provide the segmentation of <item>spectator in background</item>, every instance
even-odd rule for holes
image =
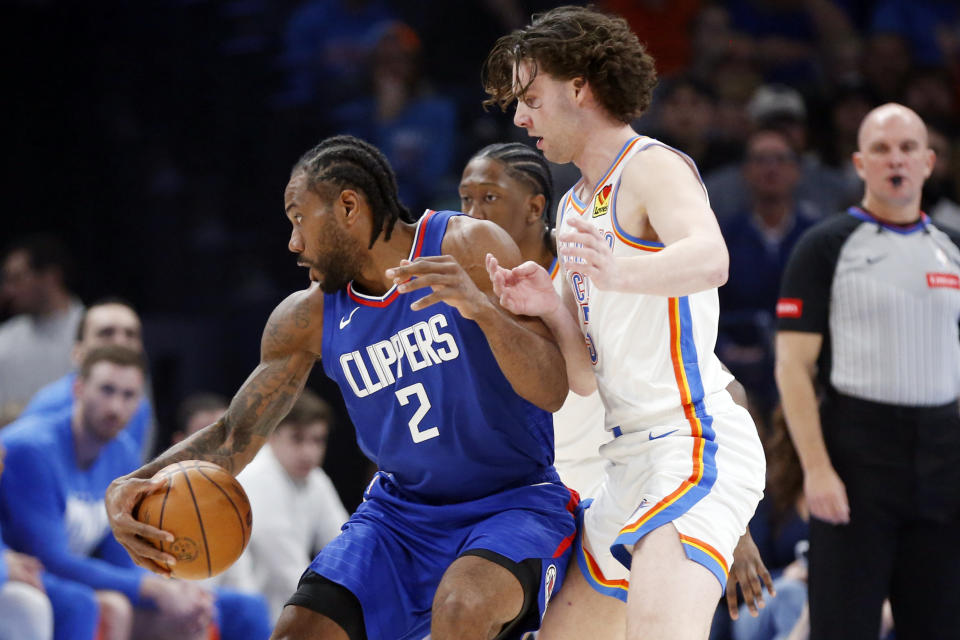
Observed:
[[[691,57],[691,35],[693,25],[703,4],[702,0],[672,0],[668,2],[661,0],[601,0],[597,5],[602,10],[619,15],[626,19],[632,30],[645,45],[648,52],[654,57],[658,74],[662,77],[682,71],[689,65]]]
[[[928,121],[927,127],[930,148],[936,153],[936,160],[930,176],[924,185],[922,201],[922,208],[937,225],[960,233],[960,180],[960,160],[947,134],[948,128],[941,124],[936,124]]]
[[[731,30],[729,12],[719,4],[705,6],[696,18],[693,27],[693,59],[688,73],[711,87],[716,97],[715,115],[711,134],[718,140],[741,148],[750,130],[750,123],[745,108],[747,102],[762,81],[753,58],[753,43],[749,38]]]
[[[8,550],[0,536],[0,622],[0,640],[50,640],[53,636],[53,614],[51,604],[45,593],[42,581],[42,564],[34,557]],[[3,470],[4,448],[0,444],[0,477]]]
[[[250,544],[245,554],[250,560],[255,590],[266,597],[270,606],[271,620],[276,621],[288,599],[295,592],[304,568],[321,549],[338,535],[348,516],[330,479],[321,468],[325,455],[332,415],[329,405],[309,389],[305,389],[289,413],[271,434],[268,442],[238,477],[250,500],[254,516]]]
[[[796,199],[812,203],[817,212],[833,212],[839,210],[851,202],[853,197],[841,172],[825,165],[815,153],[809,149],[810,142],[808,131],[806,106],[803,98],[799,92],[784,85],[766,85],[757,89],[747,106],[747,111],[754,129],[771,127],[780,129],[786,133],[798,155],[800,175],[796,188]],[[704,178],[710,197],[713,210],[721,221],[750,208],[750,191],[740,164],[721,168]]]
[[[827,125],[820,135],[818,140],[819,154],[824,163],[840,173],[844,182],[844,192],[851,194],[859,191],[861,183],[851,160],[852,154],[857,150],[857,134],[861,121],[876,103],[876,99],[860,80],[840,83],[834,90],[828,102],[829,113],[826,117]]]
[[[385,22],[395,18],[384,0],[304,0],[292,11],[285,31],[283,48],[279,62],[286,75],[286,86],[274,100],[275,105],[284,109],[311,107],[315,109],[314,119],[318,119],[329,109],[329,105],[355,98],[362,93],[363,87],[361,82],[364,66],[376,41],[375,36]]]
[[[945,31],[957,31],[960,27],[960,6],[953,0],[881,0],[876,4],[872,18],[871,30],[876,33],[894,33],[900,35],[908,46],[914,60],[921,65],[943,65],[951,53],[945,49],[941,34]]]
[[[657,98],[658,132],[654,137],[683,151],[694,160],[699,171],[705,173],[736,160],[742,153],[742,147],[734,142],[717,139],[714,135],[714,123],[716,116],[716,95],[711,86],[691,76],[680,76],[666,83]]]
[[[0,432],[0,438],[8,451],[6,472],[0,487],[0,518],[11,548],[36,555],[50,573],[96,591],[102,614],[110,615],[104,638],[122,640],[130,637],[143,638],[203,638],[216,613],[213,595],[192,583],[161,578],[135,566],[111,534],[103,502],[106,488],[113,479],[137,467],[140,459],[132,440],[122,430],[138,407],[144,388],[145,364],[143,353],[113,344],[87,351],[74,384],[75,401],[72,410],[53,414],[35,414],[21,418]],[[265,611],[256,609],[256,602],[250,598],[218,601],[219,615],[216,620],[222,638],[262,640],[269,635]]]
[[[29,640],[54,638],[52,640],[92,640],[99,635],[101,640],[111,640],[104,632],[109,625],[111,612],[100,615],[99,606],[93,591],[84,585],[61,579],[45,571],[36,557],[12,551],[4,542],[0,530],[0,619],[4,624],[0,626],[0,640]],[[2,482],[3,462],[6,452],[0,442],[0,482]]]
[[[727,0],[725,4],[730,14],[732,28],[749,36],[754,42],[756,60],[768,82],[787,82],[796,86],[805,86],[815,82],[820,72],[818,66],[820,52],[828,50],[836,44],[852,37],[852,27],[847,16],[835,3],[828,0]]]
[[[18,412],[39,388],[69,371],[71,367],[70,354],[73,340],[83,307],[69,290],[68,283],[72,275],[71,261],[62,242],[50,236],[34,236],[14,243],[6,251],[2,267],[2,302],[12,316],[0,326],[0,407],[5,407],[4,412]]]
[[[861,59],[861,73],[869,89],[881,102],[901,99],[905,85],[913,65],[908,44],[902,36],[892,32],[874,32],[867,38]]]
[[[142,324],[139,316],[129,303],[117,297],[107,297],[94,302],[81,314],[71,354],[74,367],[78,367],[90,350],[107,345],[117,345],[143,353]],[[21,415],[54,415],[72,409],[75,399],[73,389],[77,377],[76,370],[41,388],[31,399]],[[124,431],[133,441],[141,460],[151,451],[153,431],[153,411],[148,394],[144,392]]]
[[[912,70],[904,88],[904,103],[915,111],[926,121],[946,122],[957,116],[957,105],[956,88],[946,70],[941,67],[928,67]]]
[[[435,194],[451,191],[440,182],[450,171],[453,158],[456,129],[456,109],[453,100],[429,92],[421,67],[421,43],[418,35],[406,23],[392,22],[383,26],[376,41],[367,70],[371,85],[370,97],[346,104],[335,111],[334,120],[340,132],[357,136],[380,148],[396,171],[400,199],[414,210],[422,210]]]
[[[721,311],[716,353],[746,388],[759,423],[766,423],[777,397],[773,379],[773,339],[774,315],[782,271],[796,241],[821,216],[811,203],[797,200],[796,191],[800,175],[799,160],[787,135],[779,129],[763,128],[752,134],[747,143],[747,154],[742,169],[751,204],[749,208],[724,220],[721,227],[730,255],[728,283],[719,289]]]

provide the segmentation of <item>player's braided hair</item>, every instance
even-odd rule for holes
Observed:
[[[537,196],[543,194],[546,200],[542,215],[544,222],[549,223],[553,200],[553,184],[549,166],[542,155],[530,147],[521,143],[498,143],[489,145],[480,150],[474,157],[479,158],[489,157],[502,163],[508,175],[512,178],[529,185]]]
[[[370,249],[383,231],[385,240],[389,240],[396,221],[414,222],[413,214],[399,201],[396,177],[385,156],[374,146],[353,136],[340,135],[326,139],[303,155],[294,166],[291,175],[302,172],[306,174],[309,188],[322,197],[330,197],[329,190],[324,190],[323,186],[332,186],[340,190],[348,188],[361,191],[368,201],[374,218],[369,247]]]

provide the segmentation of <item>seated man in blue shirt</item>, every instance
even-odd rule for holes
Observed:
[[[11,550],[3,541],[0,529],[0,622],[0,640],[25,640],[54,638],[52,640],[95,640],[98,630],[98,621],[111,613],[107,611],[100,617],[99,606],[93,591],[83,585],[60,579],[43,570],[42,564],[34,557]],[[4,466],[5,450],[0,443],[0,483]]]
[[[224,639],[264,640],[270,633],[264,601],[250,596],[217,598],[216,607],[214,595],[194,583],[164,579],[133,565],[110,531],[104,504],[105,489],[113,479],[138,467],[140,457],[129,435],[122,432],[142,400],[146,364],[141,352],[115,345],[91,349],[85,355],[73,386],[74,406],[66,412],[28,415],[19,419],[3,430],[0,439],[8,451],[4,480],[0,487],[0,517],[8,544],[14,549],[37,556],[48,572],[94,590],[121,593],[134,608],[133,638],[202,638],[215,618]],[[225,614],[222,604],[226,603],[230,612]]]
[[[119,345],[143,353],[141,320],[130,304],[118,298],[103,298],[89,306],[84,312],[79,323],[72,355],[73,363],[78,366],[87,352],[94,348],[111,344]],[[70,409],[73,404],[73,387],[77,373],[72,372],[40,389],[32,398],[20,416],[57,413]],[[138,456],[141,462],[152,445],[153,410],[148,396],[143,394],[138,406],[127,424],[125,431],[135,443]]]

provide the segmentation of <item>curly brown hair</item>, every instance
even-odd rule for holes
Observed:
[[[484,106],[498,105],[504,111],[516,98],[521,100],[540,69],[561,81],[584,77],[601,106],[616,120],[628,123],[643,113],[650,105],[652,93],[657,81],[654,61],[623,18],[605,14],[590,7],[562,6],[543,13],[535,14],[530,25],[498,39],[483,66],[482,76],[484,87],[490,97],[484,101]],[[532,67],[530,81],[523,87],[515,87],[513,71],[523,61],[531,61]]]

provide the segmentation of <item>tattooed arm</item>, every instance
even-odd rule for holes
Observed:
[[[159,573],[168,573],[157,561],[171,563],[172,558],[142,540],[172,541],[170,534],[136,521],[131,513],[142,498],[163,484],[149,480],[157,471],[174,462],[197,459],[216,463],[235,475],[241,471],[263,445],[274,428],[287,413],[301,392],[314,363],[319,356],[322,337],[322,292],[314,284],[310,289],[293,294],[281,303],[270,316],[262,337],[260,362],[231,401],[229,408],[222,418],[174,446],[133,473],[115,480],[108,489],[106,499],[108,516],[116,538],[127,550],[136,563]]]

